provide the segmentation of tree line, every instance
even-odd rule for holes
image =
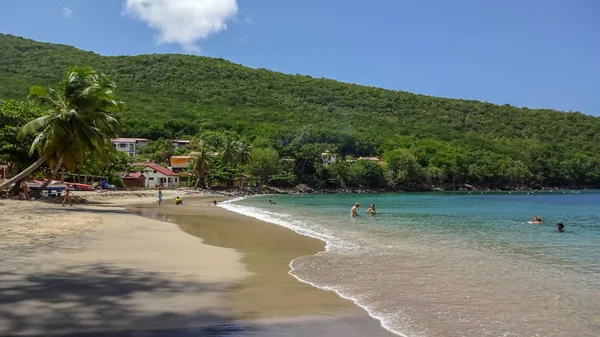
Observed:
[[[121,134],[128,137],[148,138],[155,144],[178,138],[197,139],[207,143],[218,153],[220,145],[204,138],[217,134],[238,139],[256,150],[276,152],[280,165],[264,182],[276,185],[291,185],[301,183],[323,188],[358,187],[401,189],[429,189],[432,185],[450,187],[471,184],[494,188],[513,186],[597,187],[600,183],[600,119],[577,112],[563,112],[547,109],[532,109],[474,101],[439,98],[349,84],[297,75],[287,75],[263,69],[250,69],[224,60],[186,55],[151,55],[107,57],[65,46],[43,43],[0,34],[0,98],[25,100],[28,87],[33,83],[52,86],[63,76],[56,70],[74,64],[86,64],[103,71],[119,84],[118,97],[128,103],[126,109],[113,113],[121,122]],[[218,158],[213,163],[215,178],[224,174],[218,167],[235,167],[235,172],[248,171],[248,165],[231,165]],[[333,153],[340,159],[333,165],[322,165],[321,153]],[[384,158],[385,166],[355,160],[360,156]],[[147,154],[154,160],[164,162],[165,149]],[[206,179],[209,183],[213,177],[207,174]]]
[[[463,139],[451,141],[408,135],[397,135],[381,143],[357,133],[306,126],[297,131],[281,129],[249,135],[244,135],[232,130],[219,131],[205,130],[194,135],[184,135],[191,140],[189,148],[173,148],[169,139],[156,139],[140,149],[140,160],[154,161],[168,167],[170,157],[176,155],[192,155],[193,161],[188,170],[194,177],[196,187],[207,187],[217,182],[227,181],[230,186],[239,175],[247,173],[250,180],[257,184],[289,187],[302,183],[318,188],[371,188],[393,190],[427,190],[437,186],[454,188],[464,184],[475,184],[488,187],[501,188],[538,185],[596,187],[600,179],[600,158],[581,151],[569,153],[567,148],[560,149],[561,144],[526,142],[508,139],[486,143],[479,134],[470,134]],[[132,169],[132,159],[113,148],[110,139],[117,137],[122,126],[118,115],[125,105],[115,97],[116,85],[105,75],[86,67],[76,67],[69,70],[58,86],[47,88],[32,85],[27,101],[0,101],[0,121],[6,126],[0,132],[0,160],[13,163],[12,168],[21,172],[0,185],[0,189],[22,180],[41,168],[40,175],[54,177],[60,167],[88,174],[109,175],[120,185],[118,173]],[[361,156],[379,155],[381,160],[357,160]]]

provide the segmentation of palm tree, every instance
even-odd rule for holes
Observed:
[[[252,146],[247,142],[244,140],[242,140],[237,143],[237,152],[238,160],[237,164],[240,166],[244,166],[248,165],[251,161],[252,160],[251,155]],[[238,187],[243,189],[243,179],[241,176],[237,178],[239,179],[238,183]]]
[[[251,152],[252,148],[251,144],[243,140],[237,143],[238,164],[242,166],[248,165],[251,161]]]
[[[325,152],[324,152],[327,165],[332,164],[335,159],[336,155],[336,149],[334,146],[330,146],[332,147],[327,148]]]
[[[192,151],[193,151],[197,149],[199,145],[199,139],[195,137],[194,137],[190,140],[189,147]]]
[[[73,67],[67,72],[65,78],[58,88],[44,88],[40,86],[34,86],[30,88],[29,100],[47,111],[48,114],[29,122],[22,128],[20,136],[37,134],[30,148],[30,154],[38,153],[40,159],[20,173],[0,185],[0,190],[9,186],[28,176],[43,164],[49,161],[55,165],[53,172],[57,171],[63,165],[70,169],[75,168],[77,164],[83,162],[85,154],[89,153],[96,158],[106,160],[105,145],[110,139],[116,137],[121,125],[113,113],[122,109],[125,104],[115,99],[115,84],[103,74],[98,73],[87,67]]]
[[[235,138],[231,137],[227,137],[224,141],[222,145],[222,149],[221,154],[223,163],[230,166],[237,167],[239,160],[239,151],[238,142]]]
[[[200,140],[197,146],[195,152],[189,154],[193,156],[192,163],[192,171],[198,178],[194,187],[198,188],[199,187],[206,188],[206,177],[212,163],[213,157],[213,149],[210,145],[205,142]]]

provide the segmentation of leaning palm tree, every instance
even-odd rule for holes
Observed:
[[[190,154],[193,156],[192,161],[192,170],[193,174],[197,176],[197,180],[194,187],[197,188],[201,187],[204,188],[206,187],[206,177],[208,173],[213,160],[213,148],[207,143],[203,141],[199,140],[196,149]]]
[[[43,164],[50,161],[54,166],[53,173],[58,171],[61,165],[71,169],[83,161],[86,153],[102,160],[106,160],[105,145],[111,138],[116,137],[121,125],[113,113],[122,109],[125,104],[115,99],[115,84],[104,75],[96,72],[89,67],[74,67],[69,70],[60,86],[56,88],[44,88],[40,86],[34,86],[30,88],[29,100],[47,111],[47,115],[38,118],[26,124],[20,132],[20,136],[36,134],[30,149],[31,154],[37,153],[40,157],[35,163],[20,173],[0,185],[1,190],[28,176]]]

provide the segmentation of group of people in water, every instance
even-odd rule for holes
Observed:
[[[360,207],[360,203],[358,202],[356,202],[354,206],[351,209],[351,216],[354,217],[358,217],[360,216],[357,211],[358,207]],[[376,214],[376,209],[374,204],[370,204],[370,207],[368,208],[366,213],[370,215],[371,216],[375,216]]]
[[[351,216],[354,217],[361,217],[358,213],[358,207],[360,207],[360,203],[356,202],[354,206],[351,209]],[[367,213],[371,216],[375,216],[376,214],[375,204],[370,204],[370,206],[367,210]],[[531,224],[541,224],[543,223],[542,219],[538,216],[534,216],[533,221],[528,222]],[[557,232],[564,232],[565,225],[564,227],[564,223],[560,222],[556,224],[557,230]]]
[[[532,221],[527,222],[530,224],[543,224],[543,223],[542,219],[538,216],[534,216]],[[557,230],[557,232],[564,232],[564,228],[565,228],[564,224],[561,222],[560,222],[556,224]]]

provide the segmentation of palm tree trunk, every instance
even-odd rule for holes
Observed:
[[[16,181],[11,192],[13,196],[19,196],[21,193],[21,185],[23,180]]]
[[[40,192],[48,186],[53,178],[57,175],[58,171],[62,165],[63,160],[64,159],[60,158],[57,164],[53,170],[50,177],[49,177],[39,189]]]
[[[14,183],[18,182],[25,178],[35,171],[37,169],[49,159],[49,156],[43,156],[30,166],[24,170],[20,173],[8,180],[0,184],[0,190],[4,190],[5,189]]]

